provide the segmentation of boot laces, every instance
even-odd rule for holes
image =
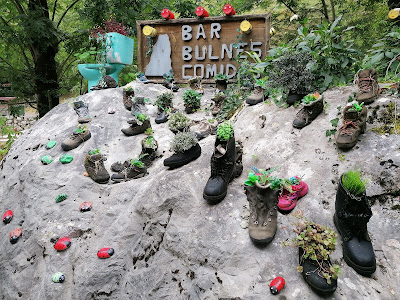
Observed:
[[[344,125],[338,130],[343,134],[350,135],[352,135],[353,132],[352,131],[353,127],[355,129],[357,129],[359,128],[358,123],[358,121],[354,122],[355,121],[344,121]]]
[[[99,160],[94,160],[94,161],[90,159],[89,161],[91,162],[91,167],[93,170],[95,175],[96,174],[97,174],[104,165],[104,163],[103,165],[104,160],[102,156]]]
[[[358,85],[359,91],[362,93],[370,93],[368,92],[374,91],[375,92],[377,88],[377,85],[373,83],[377,81],[370,75],[368,76],[370,77],[359,78],[357,75],[355,78],[354,83]]]

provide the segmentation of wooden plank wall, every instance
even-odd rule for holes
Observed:
[[[217,74],[220,73],[220,66],[223,65],[225,74],[227,64],[233,64],[237,69],[238,63],[236,58],[237,49],[233,47],[233,59],[228,58],[224,50],[224,59],[221,58],[222,45],[225,44],[230,48],[230,44],[247,43],[249,45],[239,48],[249,52],[251,42],[262,42],[261,46],[255,45],[254,48],[261,50],[261,58],[263,59],[267,53],[269,46],[269,41],[270,19],[269,14],[260,14],[258,15],[248,15],[225,17],[195,18],[191,18],[171,20],[159,20],[137,21],[138,45],[138,59],[139,69],[144,72],[146,67],[150,61],[151,54],[146,56],[146,53],[149,49],[149,38],[144,35],[142,31],[143,27],[147,25],[154,27],[157,31],[158,35],[152,39],[153,46],[157,41],[157,36],[163,34],[168,34],[171,45],[171,57],[175,80],[179,83],[183,83],[187,81],[183,76],[182,71],[182,65],[188,65],[184,71],[186,76],[194,77],[194,65],[204,65],[204,71],[203,82],[213,82],[212,76],[208,72],[208,79],[206,73],[207,65],[216,65]],[[208,50],[210,45],[212,46],[212,56],[217,56],[218,59],[209,60],[209,50],[205,59],[200,61],[195,58],[195,50],[198,45],[200,57],[202,54],[202,47],[206,46]],[[243,34],[238,31],[240,24],[243,20],[248,20],[252,25],[252,30],[250,34]],[[192,39],[187,42],[182,39],[182,25],[187,25],[191,26]],[[221,29],[219,32],[220,38],[215,37],[211,39],[211,23],[217,23],[221,24]],[[192,58],[188,61],[183,60],[182,55],[182,47],[189,46],[192,48]],[[201,36],[196,40],[199,24],[203,24],[206,40]],[[159,82],[163,80],[162,76],[152,77],[148,78]],[[201,68],[196,67],[197,75],[201,75]],[[229,74],[232,75],[234,71],[231,67]],[[244,55],[243,52],[238,55]]]

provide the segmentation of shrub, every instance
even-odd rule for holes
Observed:
[[[171,92],[167,92],[157,96],[157,101],[156,99],[155,104],[159,109],[161,111],[166,110],[170,107],[172,106],[173,93]]]
[[[343,174],[342,179],[343,187],[350,193],[357,196],[363,194],[366,189],[368,182],[367,180],[361,178],[361,174],[360,171],[356,170],[351,170]]]
[[[216,75],[215,75],[213,79],[216,81],[228,81],[229,79],[227,75],[220,73]]]
[[[176,153],[184,152],[184,151],[188,150],[197,144],[198,141],[193,132],[181,132],[176,134],[171,144],[171,146],[172,150]]]
[[[193,90],[189,89],[190,90],[186,90],[183,96],[184,105],[187,112],[190,113],[191,113],[195,110],[199,109],[200,108],[200,104],[201,94],[200,94]]]
[[[181,112],[178,112],[171,115],[168,122],[168,126],[171,131],[179,131],[184,129],[190,125],[191,120]]]

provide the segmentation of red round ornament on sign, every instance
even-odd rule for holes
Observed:
[[[234,14],[236,13],[233,7],[231,6],[233,5],[227,4],[223,7],[223,12],[228,16],[236,15]]]
[[[197,7],[195,12],[198,17],[209,17],[209,13],[205,10],[206,9],[200,6]]]
[[[169,9],[166,8],[161,11],[161,15],[164,19],[169,20],[169,19],[173,19],[175,18],[174,15]]]

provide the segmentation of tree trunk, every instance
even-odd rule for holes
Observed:
[[[53,30],[54,26],[50,19],[49,14],[47,0],[30,0],[28,5],[29,13],[32,17],[39,18],[38,22],[41,22],[47,26],[52,26],[51,30],[47,30],[48,38],[45,42],[39,38],[32,37],[32,47],[34,50],[35,77],[36,91],[38,98],[38,107],[39,117],[43,116],[52,108],[59,104],[59,98],[58,93],[59,88],[57,72],[57,67],[55,57],[58,51],[58,38],[54,35],[55,29]]]
[[[332,21],[333,23],[336,19],[336,15],[335,8],[334,0],[330,0],[330,2],[332,13]]]
[[[321,0],[323,14],[325,18],[328,22],[330,21],[329,18],[327,7],[325,0]]]

